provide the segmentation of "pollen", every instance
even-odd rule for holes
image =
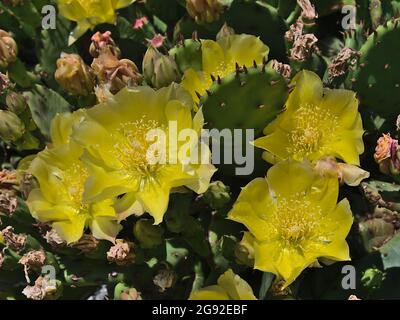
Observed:
[[[305,199],[305,194],[297,193],[289,198],[278,197],[277,202],[277,209],[272,216],[270,223],[273,227],[276,238],[283,248],[288,247],[295,247],[304,251],[305,242],[309,243],[318,238],[320,226],[325,222],[321,208],[317,205],[313,204]]]
[[[84,186],[87,178],[88,178],[89,174],[86,168],[80,161],[77,161],[72,163],[62,174],[62,177],[59,177],[62,181],[68,191],[71,201],[76,204],[77,207],[81,207],[82,199],[84,190]]]
[[[300,160],[309,156],[317,152],[324,152],[329,142],[334,140],[335,133],[339,126],[338,117],[327,110],[313,104],[304,104],[295,112],[292,119],[293,127],[294,127],[288,134],[289,141],[288,152],[294,155],[295,159]]]
[[[128,172],[134,176],[148,177],[155,174],[160,166],[160,164],[149,163],[148,152],[155,142],[147,138],[148,133],[152,130],[157,129],[165,130],[164,126],[161,126],[157,121],[148,119],[144,117],[139,120],[135,121],[121,123],[118,129],[111,134],[111,136],[114,142],[114,155]],[[162,150],[163,145],[158,148],[158,149]],[[156,141],[156,143],[161,143],[161,141]]]

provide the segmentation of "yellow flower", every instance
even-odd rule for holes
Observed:
[[[69,20],[77,22],[77,26],[71,35],[68,43],[71,44],[84,34],[89,29],[93,29],[96,25],[104,23],[114,24],[116,21],[116,10],[126,7],[137,0],[57,0],[59,11],[62,16]]]
[[[218,281],[218,285],[211,286],[195,291],[190,295],[189,300],[257,300],[250,285],[240,277],[238,275],[234,274],[232,270],[229,270],[219,277]]]
[[[121,220],[132,214],[140,215],[145,211],[153,216],[156,224],[161,223],[168,206],[170,191],[174,188],[185,186],[198,193],[202,193],[207,190],[211,177],[215,171],[215,167],[210,164],[210,152],[207,146],[203,145],[201,149],[203,162],[184,159],[187,153],[181,154],[183,142],[179,142],[174,139],[174,131],[179,135],[184,129],[188,129],[196,133],[195,141],[191,141],[191,147],[195,148],[199,146],[199,133],[203,125],[203,118],[200,110],[192,119],[193,101],[188,93],[177,85],[173,84],[169,87],[155,91],[149,87],[125,88],[115,95],[111,101],[98,105],[87,111],[88,119],[77,126],[73,138],[87,150],[82,158],[90,169],[90,175],[84,195],[85,201],[100,201],[114,197],[121,197],[116,204]],[[157,142],[152,141],[147,134],[155,130],[164,135],[164,139],[156,138]],[[153,161],[151,149],[155,151]]]
[[[56,116],[52,123],[51,131],[52,145],[43,151],[33,160],[29,170],[38,180],[40,187],[31,192],[27,201],[32,216],[44,223],[49,223],[66,242],[70,243],[78,241],[83,235],[85,230],[88,226],[96,238],[114,241],[121,228],[118,223],[112,200],[108,199],[99,202],[83,203],[83,195],[85,183],[88,176],[88,170],[80,159],[83,153],[83,149],[69,138],[73,126],[82,121],[85,115],[83,111],[79,111],[73,114],[64,114]]]
[[[211,87],[212,83],[211,74],[216,78],[219,77],[223,78],[236,70],[236,63],[240,66],[252,66],[254,61],[258,64],[262,63],[263,59],[268,57],[269,48],[257,37],[251,35],[241,34],[239,35],[230,35],[222,38],[217,41],[205,40],[201,40],[203,71],[198,72],[193,69],[186,70],[182,81],[182,85],[186,90],[190,92],[195,102],[199,104],[199,99],[196,92],[202,95]]]
[[[362,136],[364,132],[361,117],[358,111],[358,101],[354,92],[346,90],[336,90],[324,89],[321,80],[315,73],[308,71],[302,71],[295,76],[292,83],[296,88],[290,95],[286,104],[286,110],[273,122],[264,129],[265,136],[256,140],[254,145],[265,150],[264,157],[266,161],[273,163],[290,158],[300,161],[307,159],[314,161],[326,156],[331,156],[341,159],[348,164],[359,165],[359,155],[364,152],[364,147]]]
[[[353,219],[349,203],[346,199],[337,204],[338,196],[338,181],[336,177],[324,177],[315,172],[310,163],[306,162],[301,163],[290,160],[280,162],[270,169],[266,179],[262,178],[255,179],[244,188],[230,213],[229,218],[245,225],[254,237],[254,243],[255,269],[273,273],[285,281],[285,286],[290,285],[300,274],[304,269],[316,263],[319,258],[325,258],[336,261],[345,261],[350,260],[348,246],[345,239],[348,234],[353,223]]]

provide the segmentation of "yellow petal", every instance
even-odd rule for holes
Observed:
[[[215,77],[220,76],[224,76],[226,67],[225,64],[225,54],[221,46],[217,42],[210,40],[201,40],[202,45],[203,67],[204,72],[209,75],[213,74]]]
[[[232,300],[257,300],[250,285],[240,277],[233,273],[234,272],[230,269],[218,278],[218,285],[224,289],[228,294]]]
[[[168,207],[170,187],[169,189],[167,186],[161,186],[155,181],[151,182],[147,182],[143,187],[136,195],[137,198],[143,207],[145,211],[149,213],[154,219],[154,224],[160,224],[163,220],[164,215]]]
[[[269,49],[258,37],[250,35],[244,34],[238,35],[232,35],[225,37],[221,38],[218,43],[226,54],[226,60],[231,62],[227,69],[233,71],[235,68],[235,63],[237,63],[241,66],[252,66],[254,61],[258,64],[262,64],[263,58],[267,59],[269,51]]]
[[[117,222],[116,218],[106,217],[100,217],[98,216],[91,221],[90,226],[89,226],[91,230],[94,237],[98,239],[100,239],[107,240],[111,242],[115,242],[115,240],[119,232],[122,230],[122,226]]]
[[[244,224],[255,237],[260,241],[268,239],[271,235],[271,226],[265,222],[267,221],[269,215],[273,214],[276,209],[275,204],[270,195],[268,185],[265,179],[261,178],[257,178],[248,184],[241,192],[238,199],[233,208],[228,215],[229,219]]]
[[[196,92],[202,96],[206,93],[206,91],[212,84],[211,78],[207,76],[205,72],[198,72],[192,69],[185,70],[185,72],[181,83],[182,87],[188,91],[192,97],[193,101],[198,104],[201,102]]]
[[[189,298],[189,300],[230,300],[229,296],[228,295],[225,291],[224,289],[219,286],[215,285],[214,285],[192,292]]]
[[[309,103],[318,105],[322,97],[323,91],[323,85],[321,80],[318,75],[311,71],[303,70],[296,75],[290,84],[295,86],[294,91],[290,95],[288,100],[286,106],[289,111],[294,111],[302,105]]]
[[[116,5],[115,8],[118,9],[124,8],[127,7],[137,1],[135,0],[118,0]]]
[[[279,129],[272,133],[266,136],[261,137],[254,141],[254,145],[257,147],[267,151],[277,158],[277,161],[283,160],[287,159],[290,155],[288,151],[288,145],[290,144],[287,133]]]
[[[75,219],[68,221],[66,221],[56,222],[52,224],[52,227],[56,230],[57,234],[69,244],[78,241],[83,236],[85,224],[85,218],[81,217],[76,217]]]

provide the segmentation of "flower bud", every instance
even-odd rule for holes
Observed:
[[[178,67],[174,59],[170,56],[162,55],[159,59],[155,60],[154,69],[154,73],[152,79],[152,83],[155,88],[160,88],[168,86],[173,82],[178,82],[181,77],[179,72]]]
[[[28,106],[25,99],[22,94],[11,91],[9,91],[6,97],[6,104],[8,108],[8,110],[18,115],[22,114],[28,107]]]
[[[9,33],[5,31],[0,29],[0,68],[7,68],[9,64],[17,60],[18,48],[16,43]]]
[[[235,33],[234,29],[228,26],[227,23],[224,23],[224,24],[221,28],[219,32],[217,33],[216,38],[217,42],[219,40],[235,34]]]
[[[140,241],[141,247],[146,248],[151,248],[155,247],[159,245],[163,242],[163,229],[159,226],[153,225],[151,221],[142,219],[135,224],[134,229],[134,233],[135,237]]]
[[[120,60],[109,50],[106,49],[101,51],[99,57],[94,59],[92,66],[94,73],[97,77],[99,81],[102,85],[108,85],[111,93],[115,94],[125,87],[129,86],[130,87],[139,85],[142,81],[142,76],[139,71],[135,63],[128,59],[122,59]]]
[[[215,21],[219,19],[221,14],[223,10],[223,7],[219,0],[186,0],[186,8],[190,16],[195,19],[196,23],[210,23]]]
[[[0,110],[0,138],[9,143],[14,142],[21,138],[25,132],[25,126],[18,116],[12,112],[3,110]]]
[[[27,236],[23,234],[18,234],[14,233],[14,229],[10,226],[0,232],[1,237],[3,238],[3,242],[10,248],[13,250],[18,252],[24,249],[26,244],[27,238]]]
[[[152,79],[155,71],[155,61],[159,59],[162,55],[158,50],[151,46],[149,46],[144,56],[143,60],[143,64],[142,66],[144,78],[146,82],[150,84],[152,83]]]
[[[57,69],[55,73],[55,78],[61,87],[68,92],[73,95],[80,96],[86,96],[93,92],[94,86],[94,81],[93,76],[89,67],[84,62],[80,56],[76,54],[65,54],[63,53],[60,59],[57,60]]]
[[[221,209],[227,205],[231,201],[230,188],[229,186],[224,185],[224,183],[220,181],[217,181],[210,184],[209,188],[204,195],[204,198],[206,202],[212,209],[217,210]]]
[[[119,300],[142,300],[141,293],[139,292],[134,288],[131,288],[124,291],[120,294]]]

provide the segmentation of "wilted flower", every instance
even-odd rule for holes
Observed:
[[[166,38],[166,37],[160,34],[156,34],[152,39],[148,39],[148,44],[154,48],[158,48],[162,47]]]
[[[27,286],[22,292],[28,299],[35,300],[51,300],[56,299],[60,292],[61,286],[60,282],[55,280],[50,279],[41,276],[36,279],[34,286]]]
[[[134,244],[120,239],[117,239],[115,245],[111,247],[107,253],[107,260],[112,263],[115,263],[120,266],[125,266],[134,263],[135,261],[136,256],[134,250]]]
[[[205,192],[215,169],[211,164],[184,163],[187,159],[181,157],[163,158],[164,150],[169,149],[165,143],[170,135],[170,123],[176,124],[178,132],[184,129],[199,131],[203,125],[203,120],[201,112],[192,119],[192,109],[193,103],[186,91],[175,85],[155,91],[149,87],[125,88],[113,97],[109,102],[98,105],[87,111],[88,116],[86,120],[76,127],[73,137],[85,150],[82,160],[86,163],[89,169],[89,178],[87,182],[84,197],[85,202],[100,201],[114,197],[122,196],[117,202],[117,209],[123,218],[131,214],[141,214],[145,211],[153,216],[156,224],[161,223],[168,206],[170,192],[174,187],[185,186],[199,193]],[[156,142],[148,138],[149,131],[166,134],[166,140],[161,138]],[[200,157],[206,162],[209,157],[209,149],[205,146],[199,149],[203,152]],[[196,139],[191,146],[195,149],[200,143]],[[177,151],[183,143],[179,142]]]
[[[271,67],[285,78],[288,79],[290,79],[292,71],[290,65],[282,63],[276,60],[271,60]]]
[[[15,41],[8,32],[5,31],[0,29],[0,68],[7,68],[8,65],[13,62],[17,60],[18,49],[17,45]]]
[[[337,162],[335,158],[329,157],[317,161],[315,164],[315,170],[323,175],[331,175],[338,178],[341,185],[345,184],[351,186],[358,186],[362,180],[369,178],[370,174],[366,171],[356,166],[344,163]]]
[[[96,202],[89,202],[83,201],[84,186],[89,175],[89,171],[81,160],[83,149],[68,139],[73,127],[84,120],[85,114],[82,110],[72,114],[60,114],[53,120],[51,130],[52,146],[39,153],[32,163],[29,170],[38,180],[40,187],[31,192],[27,201],[31,214],[41,222],[49,223],[67,243],[72,243],[81,239],[85,229],[89,226],[95,238],[113,241],[121,228],[117,221],[117,217],[113,207],[113,199],[106,199]]]
[[[177,274],[168,265],[164,268],[159,270],[153,279],[153,283],[158,287],[160,292],[164,292],[168,289],[173,287],[175,284],[177,280]]]
[[[142,76],[139,71],[135,63],[128,59],[123,59],[119,60],[112,52],[111,50],[106,49],[101,51],[99,57],[95,58],[92,64],[93,71],[102,85],[107,85],[110,92],[114,94],[118,92],[123,88],[130,86],[130,87],[139,85],[142,81]]]
[[[71,246],[72,247],[77,249],[83,253],[88,254],[96,250],[98,246],[99,242],[93,235],[89,234],[84,234],[80,240],[79,238],[79,241],[72,243]]]
[[[199,99],[198,94],[204,95],[211,86],[213,82],[211,76],[223,78],[236,70],[236,63],[241,66],[245,65],[249,66],[253,65],[254,61],[258,64],[262,63],[263,59],[266,59],[270,49],[257,37],[244,34],[240,35],[231,35],[227,37],[219,39],[218,41],[206,40],[201,40],[202,48],[202,58],[203,72],[198,72],[193,69],[186,70],[182,82],[182,86],[191,93],[194,101],[198,103]]]
[[[380,171],[385,174],[390,175],[390,174],[397,175],[400,173],[400,151],[398,143],[398,140],[391,138],[390,134],[383,134],[383,136],[378,139],[376,148],[374,156],[375,160],[379,165]]]
[[[0,232],[0,236],[3,238],[2,241],[6,245],[13,250],[18,252],[24,249],[26,244],[27,236],[23,234],[18,234],[14,233],[14,229],[10,226],[7,227]]]
[[[345,198],[337,205],[338,195],[338,181],[336,177],[321,177],[310,164],[291,161],[284,161],[277,164],[268,171],[266,179],[258,178],[249,183],[242,191],[235,205],[229,214],[229,218],[245,225],[254,237],[254,247],[255,269],[273,273],[280,279],[285,280],[285,286],[290,285],[301,273],[304,269],[316,263],[320,257],[336,261],[350,261],[349,250],[346,239],[352,225],[353,219],[349,203]]]
[[[89,51],[92,56],[92,57],[97,58],[100,54],[102,50],[110,50],[112,54],[118,58],[120,57],[120,51],[118,47],[116,45],[112,37],[111,36],[111,31],[107,31],[103,33],[97,32],[92,36],[91,40],[92,42],[90,46]]]
[[[198,23],[210,23],[214,21],[218,20],[223,10],[223,7],[219,0],[186,0],[186,8],[190,16]]]
[[[241,264],[253,267],[254,265],[254,238],[250,232],[245,232],[242,239],[235,249],[235,253],[236,261],[240,264]]]
[[[196,291],[192,292],[188,300],[257,300],[250,285],[238,275],[234,274],[232,270],[229,270],[219,277],[217,285],[213,285]]]
[[[77,22],[77,26],[73,32],[69,39],[69,44],[71,44],[81,37],[88,29],[93,29],[96,25],[105,23],[114,24],[116,21],[116,10],[126,7],[135,2],[137,0],[99,0],[95,1],[81,0],[57,0],[57,2],[60,14],[67,19]]]
[[[359,155],[364,152],[364,146],[362,138],[364,132],[361,117],[358,111],[358,101],[354,92],[340,89],[324,89],[321,79],[315,73],[308,71],[302,71],[296,75],[292,82],[295,88],[286,102],[286,110],[278,116],[276,120],[264,129],[265,136],[254,141],[254,145],[267,151],[263,155],[266,161],[273,163],[290,158],[300,161],[307,159],[313,161],[328,156],[336,157],[350,164],[359,165]]]
[[[349,70],[350,66],[354,65],[357,60],[357,57],[360,55],[355,50],[348,48],[343,48],[334,59],[328,69],[329,75],[332,77],[338,77],[343,75]]]
[[[144,17],[141,17],[135,20],[134,25],[133,23],[133,28],[136,29],[142,29],[147,23],[148,25],[148,18],[146,16],[142,16]]]
[[[89,67],[84,62],[80,56],[76,54],[67,54],[63,53],[60,59],[57,60],[57,69],[55,73],[55,78],[61,87],[73,95],[82,96],[86,96],[93,92],[94,86],[94,79],[91,71]]]

